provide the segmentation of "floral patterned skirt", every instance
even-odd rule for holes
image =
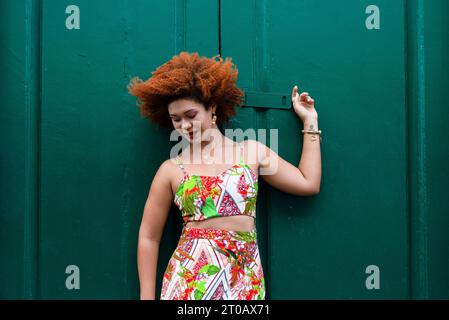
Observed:
[[[264,276],[257,241],[256,229],[249,231],[239,231],[219,229],[212,229],[190,228],[184,226],[179,242],[169,261],[164,274],[160,298],[162,300],[265,300],[265,287]]]

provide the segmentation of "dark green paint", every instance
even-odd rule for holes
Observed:
[[[266,279],[268,299],[448,299],[449,204],[447,194],[449,143],[448,129],[449,37],[447,0],[344,1],[307,0],[145,1],[76,1],[81,11],[81,30],[67,30],[65,8],[73,2],[50,0],[0,1],[1,27],[1,89],[0,128],[2,180],[0,202],[0,299],[138,299],[139,293],[136,259],[138,229],[149,187],[159,165],[170,156],[169,130],[162,130],[140,117],[135,99],[125,89],[132,75],[147,78],[155,68],[183,50],[207,56],[231,56],[239,71],[238,85],[245,91],[245,104],[225,128],[279,129],[279,155],[297,167],[302,149],[301,123],[290,107],[290,94],[294,84],[314,97],[324,138],[321,145],[323,172],[320,194],[312,197],[298,197],[275,190],[260,179],[257,213],[258,238]],[[174,204],[161,241],[157,285],[158,295],[163,272],[180,235],[181,218]],[[380,8],[380,30],[367,30],[365,8],[372,3]],[[74,264],[80,268],[80,290],[66,290],[66,266]],[[380,267],[380,290],[367,290],[365,269],[369,264]],[[268,135],[267,145],[274,146]]]

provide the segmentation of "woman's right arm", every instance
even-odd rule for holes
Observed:
[[[157,264],[160,241],[170,208],[172,204],[173,198],[172,190],[170,182],[170,174],[173,170],[170,167],[170,159],[162,163],[155,175],[151,185],[148,197],[145,204],[143,215],[139,231],[138,242],[138,268],[140,287],[140,299],[147,299],[154,300],[155,296]]]

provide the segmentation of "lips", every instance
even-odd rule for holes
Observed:
[[[187,138],[193,139],[195,136],[197,132],[198,131],[184,131],[182,132],[183,136],[185,136]]]

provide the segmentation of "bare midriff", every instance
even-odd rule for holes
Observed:
[[[256,228],[254,218],[249,216],[240,215],[236,216],[231,216],[208,218],[210,219],[199,221],[189,221],[185,226],[189,228],[212,229],[220,229],[240,231],[251,231]]]

